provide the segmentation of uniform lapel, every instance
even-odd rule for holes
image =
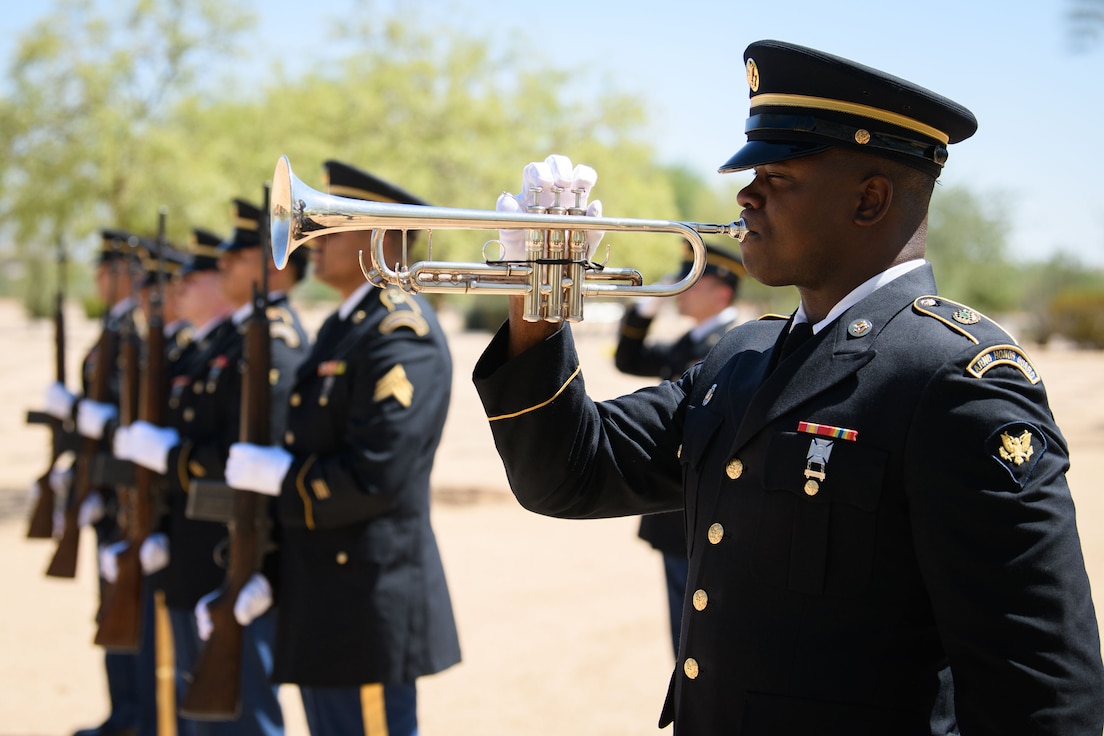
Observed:
[[[926,265],[896,279],[859,302],[803,345],[786,361],[767,376],[765,365],[759,375],[766,377],[747,406],[733,444],[734,449],[741,447],[765,426],[831,388],[855,373],[876,356],[876,338],[893,316],[909,306],[918,294],[935,293],[935,284],[930,265]],[[850,334],[848,329],[856,320],[866,320],[871,325],[858,336]],[[768,353],[763,358],[768,365],[771,359]]]
[[[308,356],[299,366],[296,372],[296,383],[300,382],[315,374],[321,363],[332,358],[339,352],[348,336],[370,321],[363,317],[356,317],[358,312],[371,312],[374,305],[379,303],[379,290],[373,289],[368,292],[365,297],[352,311],[347,319],[342,320],[336,311],[326,319],[319,330],[314,344]]]

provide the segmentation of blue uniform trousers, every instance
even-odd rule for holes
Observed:
[[[153,590],[148,586],[143,586],[142,635],[139,651],[135,653],[105,651],[105,675],[111,711],[101,727],[105,731],[135,729],[140,736],[155,736],[157,723],[157,711],[155,682],[156,668],[155,658]],[[97,527],[98,543],[102,543],[105,538]],[[100,578],[101,594],[106,583]]]
[[[278,686],[271,682],[273,660],[272,645],[275,628],[275,612],[271,609],[244,629],[242,652],[241,699],[241,715],[237,721],[199,721],[180,719],[185,728],[177,736],[284,736],[284,721],[278,698]],[[170,609],[175,648],[177,675],[177,703],[181,702],[188,686],[183,676],[193,670],[203,643],[199,637],[193,610]]]
[[[358,733],[367,736],[418,736],[416,684],[404,684],[373,684],[356,687],[324,688],[300,686],[300,691],[311,736],[351,736]]]

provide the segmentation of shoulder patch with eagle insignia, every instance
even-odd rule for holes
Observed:
[[[1022,489],[1030,478],[1034,469],[1047,450],[1046,436],[1037,427],[1025,422],[1014,422],[1002,426],[992,433],[986,443],[987,449],[994,460],[1007,471],[1012,480]]]

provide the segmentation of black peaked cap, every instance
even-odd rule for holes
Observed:
[[[947,159],[947,145],[967,139],[978,129],[974,115],[963,106],[915,84],[867,66],[817,50],[780,41],[766,40],[750,44],[744,53],[745,69],[750,90],[750,112],[745,127],[748,142],[718,169],[720,173],[739,171],[765,164],[819,153],[839,145],[896,160],[938,177]]]

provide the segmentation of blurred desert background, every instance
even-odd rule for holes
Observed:
[[[453,400],[443,442],[435,462],[433,520],[448,576],[464,656],[462,664],[419,682],[421,732],[426,736],[588,734],[610,736],[654,733],[672,664],[660,555],[636,537],[636,518],[575,522],[543,518],[520,509],[511,496],[470,376],[490,334],[464,331],[457,320],[446,320],[454,363]],[[24,539],[29,487],[48,462],[48,431],[25,423],[26,410],[42,408],[45,389],[53,377],[53,326],[49,320],[29,321],[19,303],[0,300],[0,524],[0,594],[4,599],[0,637],[0,736],[68,736],[74,729],[98,724],[108,712],[101,651],[93,645],[96,577],[93,533],[83,533],[79,572],[75,580],[48,579],[43,574],[54,549],[51,541]],[[1028,349],[1049,390],[1053,411],[1071,446],[1070,482],[1078,509],[1080,532],[1099,612],[1104,580],[1104,497],[1097,488],[1104,463],[1104,353],[1052,345]],[[588,309],[588,319],[576,331],[588,387],[595,398],[614,396],[648,384],[649,380],[620,375],[611,364],[617,324]],[[69,387],[77,385],[78,363],[100,328],[73,308],[67,312]],[[285,686],[281,692],[289,736],[308,733],[295,688]],[[313,331],[328,310],[306,310],[304,320]],[[677,332],[677,317],[659,324]]]

